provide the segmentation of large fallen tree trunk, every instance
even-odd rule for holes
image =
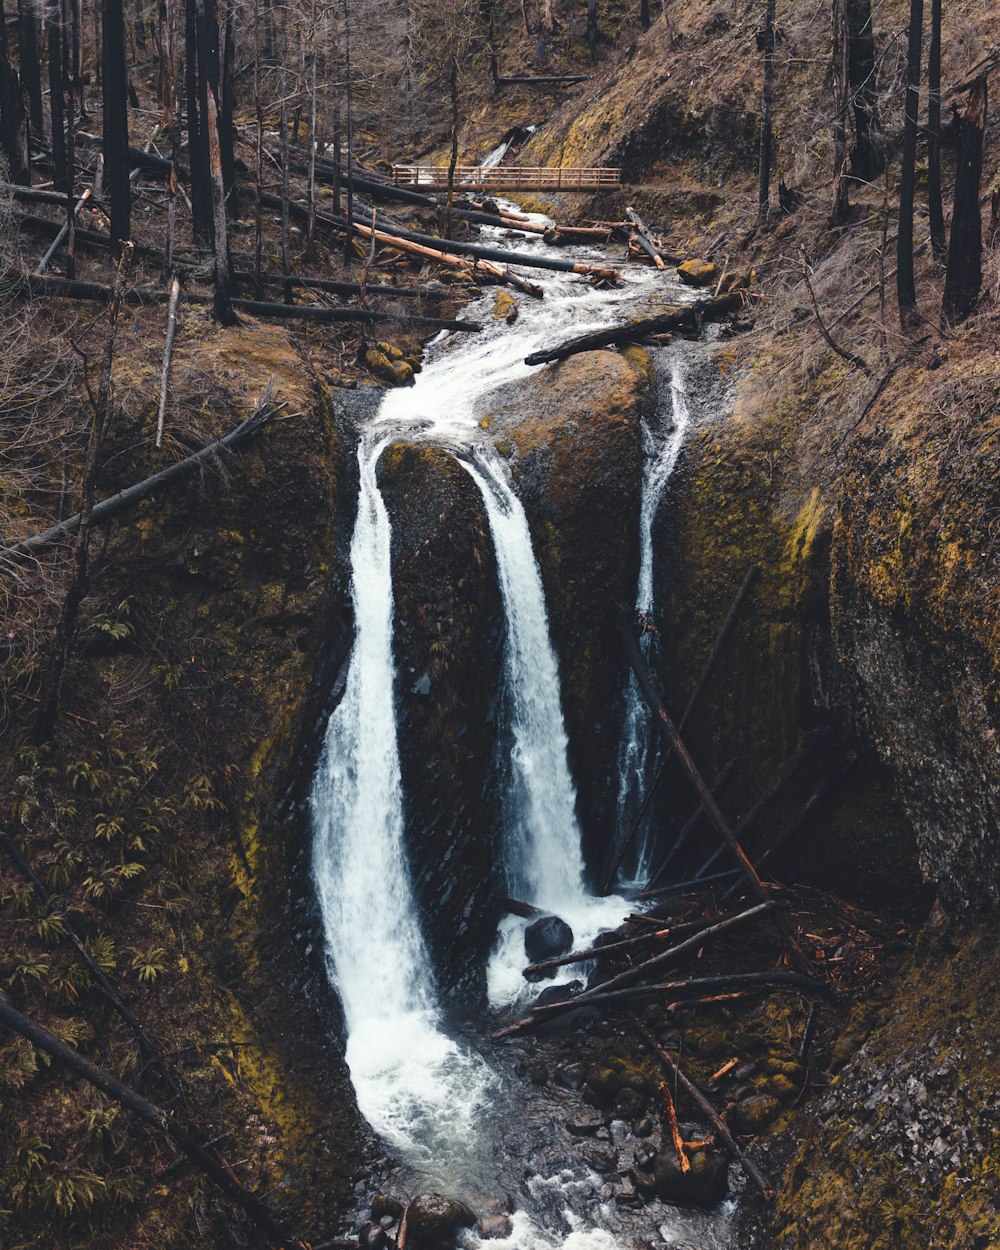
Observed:
[[[270,388],[255,412],[228,434],[203,449],[132,486],[126,488],[94,505],[91,515],[91,526],[105,524],[136,507],[142,501],[186,479],[224,452],[237,450],[263,429],[281,407],[270,403]],[[0,551],[0,563],[16,564],[33,557],[48,547],[74,535],[80,527],[81,515],[75,514],[49,529]]]
[[[482,328],[480,323],[458,320],[433,318],[344,307],[329,307],[314,305],[295,305],[245,299],[232,299],[232,307],[263,319],[299,319],[322,323],[343,322],[357,322],[368,324],[391,321],[435,331],[444,330],[476,332]],[[100,284],[45,275],[32,274],[23,276],[23,284],[33,295],[105,302],[110,298],[110,288]],[[132,304],[169,303],[171,296],[170,290],[135,288],[127,293],[126,302]],[[214,296],[193,292],[183,292],[181,302],[193,304],[212,304]]]
[[[555,347],[531,353],[525,359],[525,364],[536,365],[563,360],[577,353],[635,342],[649,335],[676,330],[697,330],[703,322],[720,322],[745,303],[745,296],[740,293],[732,293],[715,299],[695,301],[690,305],[656,316],[580,336]]]
[[[158,1136],[172,1140],[188,1159],[220,1189],[228,1199],[241,1208],[274,1246],[307,1250],[306,1244],[285,1227],[265,1203],[241,1184],[231,1170],[220,1162],[192,1131],[180,1124],[175,1115],[153,1104],[111,1074],[95,1065],[39,1024],[15,1009],[4,996],[0,994],[0,1023],[64,1066],[69,1071],[98,1089],[152,1128]]]
[[[364,286],[359,283],[327,279],[298,276],[285,277],[279,274],[261,273],[260,280],[263,285],[288,286],[311,290],[318,290],[341,295],[411,299],[438,299],[454,296],[459,289],[455,285],[438,287],[428,286],[403,287],[367,281]],[[257,276],[253,271],[236,269],[235,278],[242,282],[256,282]]]

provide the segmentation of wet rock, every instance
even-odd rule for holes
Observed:
[[[577,1091],[582,1087],[587,1071],[586,1066],[582,1063],[576,1062],[557,1068],[553,1074],[553,1078],[556,1084],[565,1089],[572,1091]]]
[[[569,1001],[583,989],[583,982],[575,980],[563,985],[551,986],[544,990],[538,995],[535,1005],[544,1005]]]
[[[539,1087],[546,1085],[548,1078],[548,1069],[544,1063],[538,1063],[530,1066],[527,1073],[529,1079],[532,1085]]]
[[[592,990],[603,985],[612,979],[615,974],[613,969],[604,964],[598,964],[590,974],[587,981],[587,989]]]
[[[765,1130],[777,1115],[780,1109],[780,1105],[777,1099],[767,1094],[755,1094],[740,1101],[735,1108],[733,1114],[733,1129],[740,1134],[756,1134]]]
[[[653,1129],[653,1124],[651,1119],[645,1117],[641,1119],[634,1121],[631,1126],[632,1135],[638,1138],[646,1138],[652,1135]]]
[[[607,1117],[596,1110],[584,1110],[568,1121],[566,1126],[571,1135],[584,1137],[596,1134],[607,1122]]]
[[[395,1223],[402,1215],[404,1207],[402,1202],[386,1194],[379,1194],[372,1200],[371,1209],[372,1221],[379,1222],[386,1217],[390,1217]]]
[[[567,923],[556,916],[545,915],[532,922],[526,929],[524,935],[524,946],[527,957],[534,962],[557,957],[570,951],[573,943],[573,931]]]
[[[579,1157],[584,1164],[600,1174],[608,1173],[616,1170],[618,1166],[618,1157],[615,1150],[594,1145],[580,1151]]]
[[[705,287],[713,283],[717,276],[717,266],[708,260],[692,259],[681,263],[677,268],[678,276],[683,284],[694,287]]]
[[[643,1093],[634,1088],[626,1087],[619,1091],[614,1102],[614,1109],[617,1119],[630,1120],[639,1117],[646,1106],[646,1099]]]
[[[657,1194],[666,1201],[704,1207],[714,1206],[725,1197],[728,1187],[728,1162],[723,1154],[710,1151],[699,1151],[689,1156],[691,1170],[684,1172],[674,1151],[664,1153],[658,1158],[653,1171]]]
[[[609,1067],[605,1066],[595,1066],[588,1070],[584,1087],[585,1094],[600,1108],[609,1109],[614,1105],[617,1096],[623,1085],[622,1076]]]
[[[384,1250],[388,1243],[388,1237],[386,1231],[380,1225],[367,1222],[359,1230],[359,1244],[362,1250]]]
[[[425,1246],[435,1243],[450,1243],[459,1229],[473,1227],[477,1222],[477,1216],[467,1204],[458,1199],[431,1192],[418,1195],[410,1204],[407,1217],[408,1238],[415,1243]]]
[[[638,1194],[651,1197],[657,1193],[657,1183],[653,1174],[637,1167],[633,1167],[628,1170],[627,1176]]]
[[[762,1090],[782,1102],[787,1102],[797,1097],[799,1089],[793,1081],[783,1074],[778,1073],[768,1078]]]
[[[655,1163],[658,1155],[657,1149],[648,1143],[637,1147],[634,1152],[634,1160],[637,1167],[644,1171],[650,1171]]]
[[[513,1232],[513,1224],[508,1214],[496,1214],[481,1218],[476,1229],[483,1240],[502,1239],[510,1237]]]

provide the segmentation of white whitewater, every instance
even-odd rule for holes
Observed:
[[[689,430],[691,419],[681,368],[676,362],[671,369],[670,387],[672,426],[665,433],[657,435],[644,422],[643,433],[645,452],[640,513],[640,555],[635,606],[637,613],[652,613],[654,606],[653,560],[653,526]],[[625,838],[652,778],[659,745],[650,709],[641,694],[634,674],[630,670],[626,694],[625,718],[619,758],[618,837]],[[628,883],[645,882],[648,877],[653,840],[649,833],[651,823],[647,815],[643,829],[639,830],[633,851],[623,864]],[[647,633],[640,643],[648,659],[653,640]]]
[[[313,869],[324,926],[330,971],[343,1003],[348,1035],[346,1056],[362,1113],[378,1132],[410,1155],[447,1170],[456,1144],[470,1138],[485,1098],[496,1078],[480,1059],[459,1048],[440,1028],[434,977],[420,929],[404,847],[403,801],[393,693],[395,673],[392,651],[393,617],[389,519],[376,480],[377,461],[389,439],[367,434],[359,448],[360,494],[351,551],[355,639],[343,697],[330,719],[310,798],[314,830]]]

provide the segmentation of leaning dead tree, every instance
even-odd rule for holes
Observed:
[[[910,0],[910,8],[902,163],[899,197],[899,221],[897,239],[897,299],[901,323],[906,327],[914,321],[916,314],[916,295],[914,269],[913,225],[919,109],[919,89],[921,70],[923,0]]]

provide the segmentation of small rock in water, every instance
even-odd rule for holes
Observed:
[[[581,1151],[579,1157],[586,1166],[599,1173],[608,1173],[616,1170],[618,1165],[618,1156],[614,1150],[593,1145]]]
[[[429,1245],[433,1243],[450,1243],[459,1229],[475,1226],[477,1217],[470,1207],[459,1199],[451,1198],[435,1193],[425,1193],[416,1196],[410,1204],[407,1216],[407,1227],[409,1238],[418,1245]]]
[[[644,1109],[646,1104],[646,1097],[634,1088],[627,1087],[619,1091],[615,1099],[614,1106],[617,1118],[628,1120],[638,1117]]]
[[[548,1071],[544,1063],[538,1063],[530,1066],[528,1070],[528,1077],[532,1084],[540,1087],[546,1085],[548,1078]]]
[[[633,1135],[638,1138],[645,1138],[651,1136],[653,1129],[653,1123],[648,1117],[632,1122],[631,1129]]]
[[[526,956],[533,962],[557,957],[570,951],[573,943],[573,931],[567,923],[556,916],[548,915],[537,918],[527,927],[524,934],[524,943]]]
[[[655,1177],[651,1173],[639,1168],[633,1167],[628,1170],[627,1176],[638,1193],[648,1196],[653,1196],[657,1190],[657,1183]]]
[[[637,1167],[645,1171],[649,1171],[653,1166],[657,1158],[658,1152],[656,1148],[647,1144],[637,1146],[634,1152],[634,1159]]]
[[[513,1225],[509,1216],[505,1214],[496,1214],[484,1217],[479,1221],[477,1231],[483,1240],[503,1239],[510,1237],[513,1232]]]
[[[363,1250],[384,1250],[388,1240],[386,1232],[380,1225],[367,1222],[361,1228],[359,1234],[359,1244]]]

